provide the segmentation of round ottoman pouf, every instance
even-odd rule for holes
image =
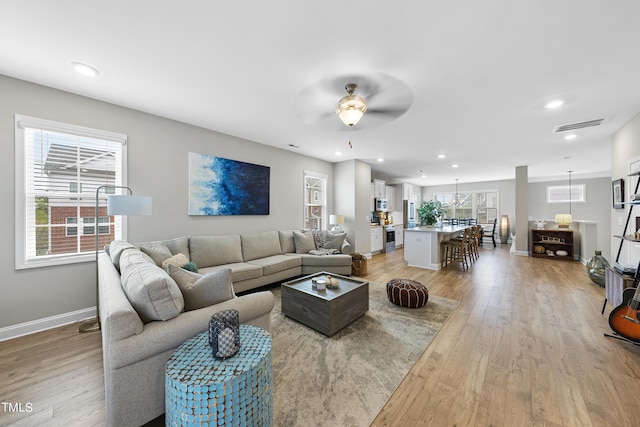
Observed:
[[[413,308],[419,308],[425,305],[428,300],[428,290],[422,283],[409,279],[393,279],[388,282],[386,287],[389,300],[392,303],[402,307]]]

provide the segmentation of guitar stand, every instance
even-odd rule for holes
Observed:
[[[633,341],[623,337],[615,333],[613,334],[604,333],[605,338],[606,337],[613,338],[627,342],[632,344],[636,346],[640,346],[640,343],[636,342]]]

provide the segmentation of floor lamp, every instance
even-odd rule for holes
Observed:
[[[132,190],[128,187],[124,186],[104,185],[96,188],[95,217],[95,236],[96,288],[96,318],[80,324],[79,332],[92,332],[100,330],[99,307],[99,291],[98,287],[99,277],[98,263],[99,247],[99,193],[101,189],[126,189],[129,194],[121,195],[108,195],[107,200],[107,207],[108,215],[121,215],[125,216],[132,215],[151,215],[152,207],[152,202],[151,197],[145,196],[133,196]]]

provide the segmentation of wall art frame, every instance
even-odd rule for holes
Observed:
[[[613,181],[612,182],[612,195],[613,209],[624,209],[624,179],[618,179]]]
[[[270,167],[204,154],[189,152],[188,215],[193,216],[262,215],[269,215],[270,207]]]

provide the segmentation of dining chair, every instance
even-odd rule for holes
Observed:
[[[484,230],[483,228],[482,235],[480,241],[480,246],[482,246],[484,237],[491,238],[494,248],[496,247],[495,234],[496,230],[497,218],[495,218],[493,222],[493,225],[490,231],[488,230]]]

